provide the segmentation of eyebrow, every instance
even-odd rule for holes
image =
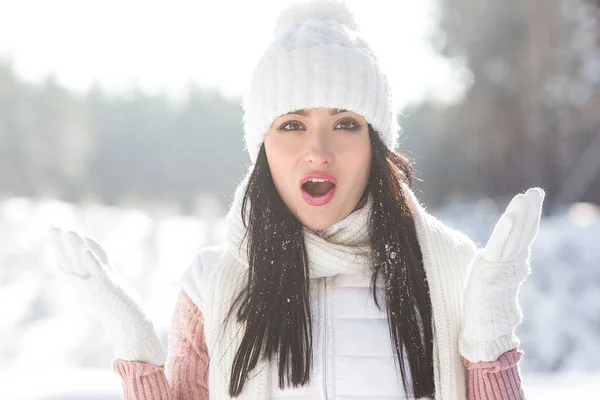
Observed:
[[[299,110],[287,113],[286,115],[297,114],[295,115],[300,115],[305,117],[309,115],[308,114],[304,109],[300,109],[302,110]],[[341,113],[348,112],[348,110],[344,109],[334,109],[329,111],[329,115],[332,116]]]

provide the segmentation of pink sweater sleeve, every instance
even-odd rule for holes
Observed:
[[[142,362],[128,361],[117,359],[113,361],[113,369],[122,379],[124,400],[208,400],[208,374],[209,358],[204,333],[204,322],[203,315],[186,293],[182,290],[179,295],[172,319],[169,337],[169,345],[167,361],[165,366],[156,366]]]
[[[517,348],[511,350],[502,354],[497,360],[488,362],[480,362],[472,363],[463,357],[463,364],[468,370],[468,400],[525,400],[525,395],[522,387],[518,364],[524,353]]]

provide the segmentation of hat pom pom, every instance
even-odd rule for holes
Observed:
[[[284,9],[277,20],[274,31],[274,36],[279,37],[295,27],[310,19],[319,19],[323,20],[330,19],[334,20],[352,30],[359,30],[353,14],[343,1],[335,0],[309,0],[299,3],[295,3]]]

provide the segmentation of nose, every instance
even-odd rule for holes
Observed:
[[[316,167],[325,165],[330,164],[333,160],[333,153],[328,142],[327,138],[327,134],[324,132],[316,132],[310,136],[306,154],[306,159],[307,163],[311,165]]]

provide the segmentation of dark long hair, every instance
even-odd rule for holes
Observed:
[[[279,387],[304,385],[308,382],[312,363],[312,321],[309,298],[310,282],[307,251],[304,240],[302,224],[289,211],[275,188],[269,168],[263,143],[243,198],[242,215],[248,239],[248,258],[249,264],[247,284],[235,298],[226,320],[234,317],[246,326],[242,340],[234,359],[230,377],[229,396],[237,397],[241,392],[250,372],[255,368],[260,356],[271,360],[278,355]],[[365,193],[369,192],[373,200],[370,222],[370,231],[374,270],[371,282],[371,289],[375,303],[381,309],[376,288],[377,279],[383,279],[388,325],[405,390],[408,394],[404,355],[406,351],[412,380],[413,396],[418,397],[434,397],[432,306],[420,248],[414,223],[413,214],[401,186],[402,178],[412,187],[413,167],[407,158],[390,150],[384,145],[376,131],[369,124],[369,133],[372,151],[370,177]]]

